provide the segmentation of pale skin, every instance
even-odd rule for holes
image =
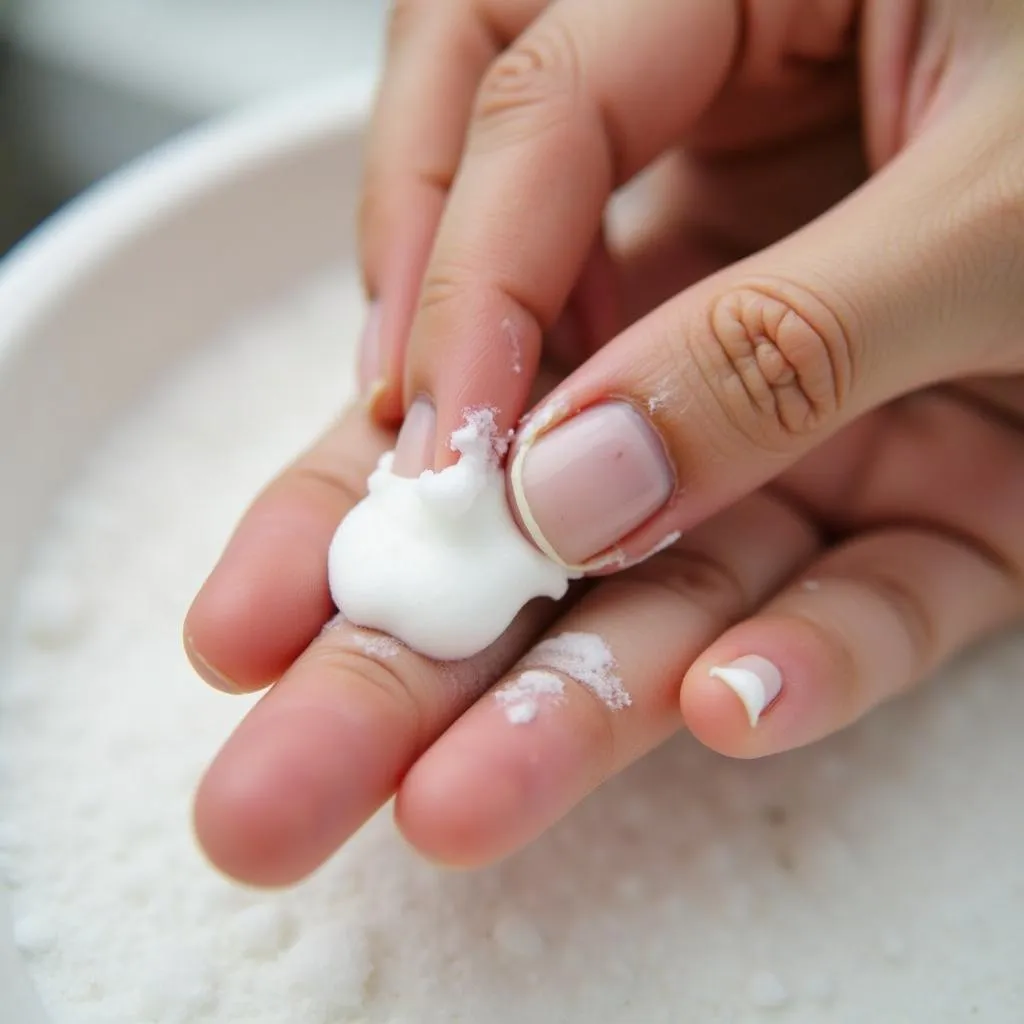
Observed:
[[[216,757],[196,797],[196,831],[211,859],[228,874],[258,885],[290,884],[315,869],[392,795],[403,834],[429,858],[464,866],[491,863],[536,838],[597,785],[683,728],[723,755],[757,758],[819,740],[926,677],[960,649],[1024,613],[1024,6],[1014,1],[806,0],[413,0],[397,4],[369,146],[361,229],[364,276],[378,313],[363,352],[361,401],[257,498],[189,612],[185,641],[198,670],[214,685],[240,692],[272,687]],[[404,472],[451,463],[445,441],[467,405],[492,405],[509,429],[547,392],[564,419],[613,397],[634,406],[660,438],[674,482],[671,499],[615,543],[631,559],[680,530],[674,545],[634,567],[598,571],[567,605],[531,604],[492,649],[464,663],[440,666],[403,648],[395,657],[368,656],[348,624],[320,632],[333,613],[324,574],[329,539],[416,399],[427,400],[398,446]],[[516,728],[489,692],[516,676],[515,663],[541,638],[570,630],[600,634],[612,649],[633,706],[613,712],[568,677],[565,701]],[[778,666],[783,689],[753,727],[739,698],[709,670],[754,653]],[[640,229],[600,231],[610,192],[653,162]]]

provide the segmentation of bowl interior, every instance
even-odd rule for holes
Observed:
[[[176,360],[253,306],[289,289],[330,266],[342,266],[354,258],[353,221],[367,83],[349,84],[288,99],[196,131],[110,179],[56,218],[0,264],[0,438],[0,477],[5,483],[0,509],[0,618],[5,619],[27,555],[50,501],[85,453],[128,401]],[[0,886],[0,1024],[36,1024],[44,1020],[13,942],[5,898]]]

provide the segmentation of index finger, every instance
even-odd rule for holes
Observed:
[[[553,325],[577,279],[598,233],[610,192],[672,143],[709,105],[727,77],[739,32],[738,5],[714,0],[644,0],[635,4],[594,4],[588,0],[558,0],[491,65],[478,92],[463,159],[448,200],[425,276],[407,353],[406,401],[423,392],[433,396],[438,412],[438,436],[445,439],[458,425],[466,406],[495,405],[500,428],[513,428],[527,401],[530,373],[538,363],[542,333]],[[435,454],[437,466],[449,465],[454,455],[440,442]]]
[[[388,422],[401,418],[401,371],[404,349],[422,278],[449,187],[457,168],[473,98],[481,75],[500,48],[500,41],[474,0],[449,0],[443,4],[403,0],[394,3],[389,22],[386,66],[369,129],[360,213],[361,261],[367,292],[377,305],[366,326],[360,358],[360,387],[375,413]]]

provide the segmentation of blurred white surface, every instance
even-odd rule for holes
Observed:
[[[192,123],[267,96],[346,77],[362,80],[374,77],[379,69],[387,7],[385,0],[14,0],[10,14],[18,108],[18,127],[29,162],[61,193],[73,192]]]
[[[354,267],[352,224],[367,96],[346,82],[265,104],[193,133],[119,173],[55,219],[0,266],[0,437],[17,441],[0,445],[0,474],[8,500],[0,502],[0,625],[4,620],[25,559],[53,497],[113,417],[188,349],[226,329],[240,314],[315,277],[327,267]],[[43,1019],[12,941],[4,881],[0,879],[0,1024],[42,1024]]]

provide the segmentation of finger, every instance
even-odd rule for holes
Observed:
[[[195,826],[199,840],[212,862],[231,877],[254,885],[275,886],[296,882],[322,863],[391,796],[415,759],[493,679],[512,663],[554,613],[551,602],[537,602],[523,610],[507,632],[492,647],[472,659],[456,663],[433,663],[386,637],[339,622],[326,629],[249,714],[221,750],[202,781],[195,801]]]
[[[979,145],[974,106],[948,116],[943,135],[933,131],[841,205],[787,239],[693,286],[626,330],[558,388],[521,430],[510,466],[510,486],[520,519],[541,549],[575,568],[590,571],[653,546],[666,534],[691,527],[784,470],[866,411],[927,384],[1005,361],[1006,326],[1024,313],[1020,289],[1009,283],[999,252],[1011,242],[991,211],[1001,207],[999,173],[981,174],[977,191],[963,192],[950,154]],[[987,140],[1001,151],[992,167],[1009,158],[1002,142]]]
[[[1024,535],[1019,527],[1024,506],[1024,443],[1010,408],[984,405],[965,399],[957,389],[932,389],[909,396],[852,426],[846,434],[781,477],[777,484],[791,499],[811,508],[828,528],[842,535],[896,524],[920,525],[958,537],[1008,566],[1024,564]]]
[[[442,438],[456,428],[467,405],[498,406],[500,427],[512,427],[523,408],[539,356],[543,332],[554,324],[581,272],[598,234],[605,204],[613,187],[645,164],[706,108],[728,72],[738,30],[735,4],[644,0],[640,5],[612,4],[594,5],[587,0],[561,0],[547,9],[489,68],[478,91],[463,158],[439,228],[412,329],[406,374],[406,401],[423,392],[434,396]],[[453,454],[440,443],[435,456],[440,467],[449,463]]]
[[[362,410],[353,410],[258,497],[239,525],[222,556],[192,604],[184,626],[185,648],[199,674],[214,686],[232,692],[258,690],[280,677],[334,613],[326,577],[326,555],[332,535],[346,512],[365,492],[365,480],[394,437],[374,427]]]
[[[387,57],[368,137],[360,222],[361,258],[367,291],[376,304],[365,329],[360,359],[360,387],[377,415],[391,423],[402,418],[401,377],[405,345],[422,277],[450,185],[456,173],[473,100],[481,76],[502,45],[497,26],[488,19],[484,5],[465,0],[442,3],[401,0],[393,6],[389,24]],[[544,3],[514,4],[511,23],[499,27],[517,33]]]
[[[840,729],[923,678],[966,645],[1024,610],[1024,597],[1019,570],[1015,576],[980,550],[942,534],[910,529],[890,529],[860,537],[825,554],[805,575],[750,619],[729,630],[695,661],[682,686],[682,707],[687,726],[700,740],[720,752],[741,757],[757,757],[810,743]]]
[[[563,815],[597,785],[664,740],[681,725],[678,700],[681,680],[696,654],[725,627],[754,608],[810,557],[818,543],[813,529],[787,506],[760,494],[727,511],[666,552],[625,574],[600,582],[492,692],[484,696],[421,757],[402,784],[396,806],[397,819],[406,836],[426,855],[452,864],[477,865],[499,858],[533,839]],[[540,687],[531,697],[528,670],[541,671]]]

